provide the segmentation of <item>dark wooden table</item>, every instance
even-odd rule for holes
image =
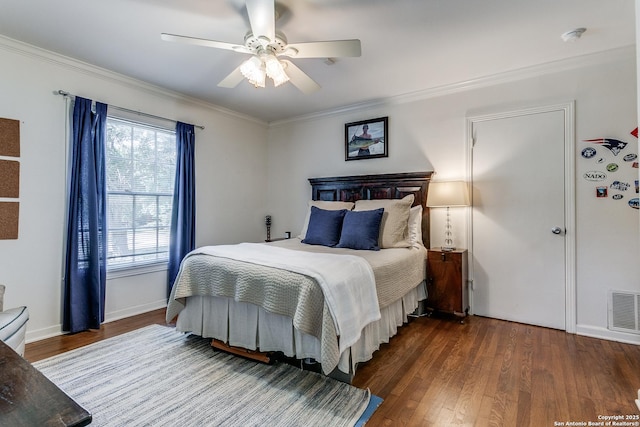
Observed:
[[[3,342],[0,340],[0,426],[85,426],[91,423],[92,417],[90,413],[79,405],[35,368]]]

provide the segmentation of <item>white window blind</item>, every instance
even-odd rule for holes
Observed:
[[[108,269],[120,269],[168,261],[171,214],[176,163],[176,142],[175,131],[137,122],[108,116],[106,136],[106,167],[108,247],[107,260]]]

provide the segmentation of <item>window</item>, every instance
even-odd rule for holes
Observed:
[[[106,169],[108,246],[107,253],[107,269],[131,267],[140,265],[167,261],[168,257],[172,204],[176,162],[176,142],[175,131],[168,130],[108,116],[106,136]]]

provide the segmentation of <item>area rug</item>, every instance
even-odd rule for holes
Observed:
[[[212,350],[208,340],[179,333],[172,328],[153,325],[37,362],[32,364],[93,415],[92,426],[345,426],[362,425],[381,401],[369,392],[315,373],[301,370],[286,364],[266,365]]]

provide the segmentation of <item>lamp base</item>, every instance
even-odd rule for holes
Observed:
[[[455,250],[456,249],[455,247],[447,246],[441,246],[441,250],[444,252],[450,252]]]

